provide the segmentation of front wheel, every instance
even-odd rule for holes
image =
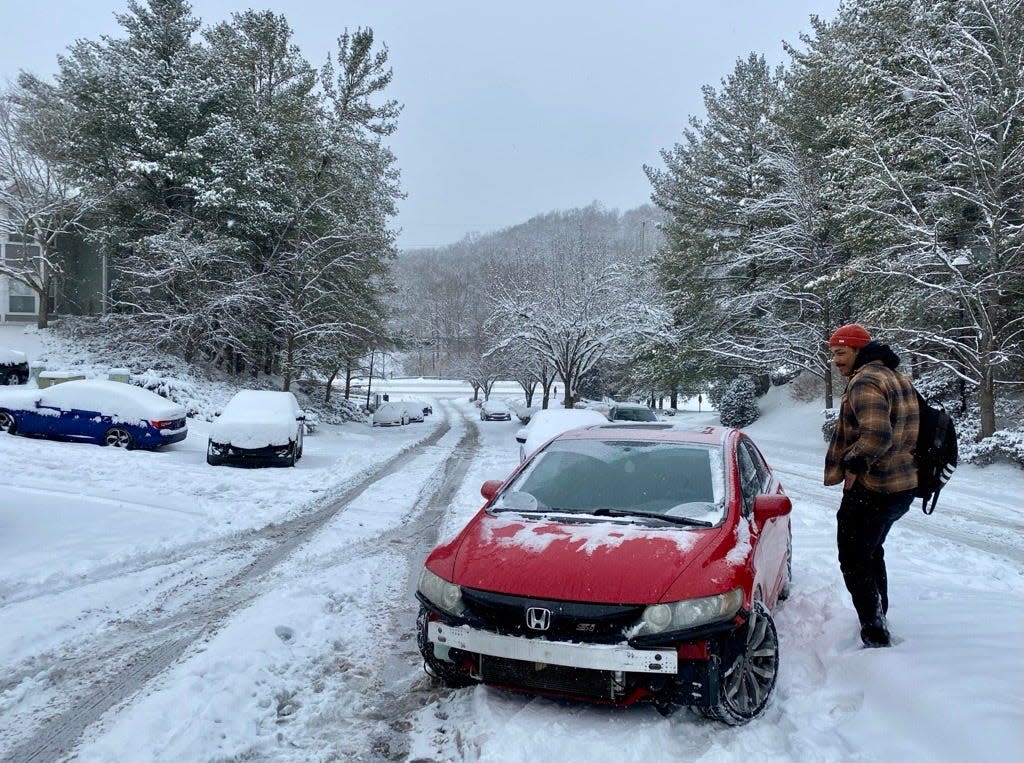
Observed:
[[[429,619],[427,610],[421,606],[417,620],[417,644],[424,661],[424,670],[432,677],[449,687],[456,688],[468,686],[475,683],[466,670],[453,663],[435,656],[433,644],[428,640],[428,627]]]
[[[0,432],[5,432],[12,435],[16,433],[17,429],[17,423],[13,415],[5,411],[0,411]]]
[[[735,631],[727,643],[723,655],[718,702],[714,706],[701,709],[706,716],[730,725],[742,725],[762,714],[770,699],[777,680],[779,661],[778,635],[772,617],[761,602],[755,602],[746,624]]]
[[[131,434],[126,430],[119,428],[111,428],[104,436],[102,443],[104,445],[119,448],[130,449],[134,446]]]

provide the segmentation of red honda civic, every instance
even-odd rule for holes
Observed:
[[[740,430],[720,428],[686,430],[670,423],[597,425],[559,435],[521,464],[506,481],[485,481],[481,491],[487,502],[455,538],[437,547],[427,559],[418,584],[418,643],[428,672],[450,686],[481,683],[509,689],[622,706],[647,700],[666,713],[682,705],[695,706],[708,716],[732,724],[743,724],[762,713],[772,695],[779,666],[778,638],[771,612],[788,593],[791,571],[791,502],[754,443]]]

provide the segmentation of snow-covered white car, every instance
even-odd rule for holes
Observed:
[[[389,402],[381,404],[372,414],[372,426],[402,426],[409,422],[408,412],[405,404],[396,402]]]
[[[480,409],[480,417],[481,421],[511,421],[512,414],[509,408],[505,403],[495,400],[487,400],[482,405]]]
[[[425,417],[423,401],[413,400],[402,402],[405,407],[408,421],[422,423]]]
[[[235,394],[216,419],[210,431],[206,463],[213,465],[231,463],[249,466],[293,466],[302,455],[305,415],[292,392],[261,390],[241,390]]]
[[[555,436],[573,429],[586,426],[607,424],[609,419],[595,410],[558,408],[540,410],[533,414],[528,424],[517,432],[516,439],[520,446],[519,453],[521,461]]]

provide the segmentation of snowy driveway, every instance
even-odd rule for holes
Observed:
[[[615,711],[478,688],[452,691],[434,686],[421,672],[415,649],[413,587],[421,560],[438,536],[452,534],[478,506],[481,481],[506,475],[517,462],[513,422],[479,422],[468,404],[439,401],[427,423],[383,431],[357,425],[328,428],[307,440],[307,455],[294,470],[211,469],[203,463],[204,425],[197,421],[187,441],[160,453],[129,453],[79,445],[0,437],[0,458],[8,485],[0,500],[0,759],[55,760],[77,742],[76,761],[336,760],[651,761],[781,760],[786,761],[951,761],[1020,756],[1022,710],[1022,616],[1005,605],[1021,602],[1021,473],[1008,467],[960,470],[933,518],[914,513],[898,524],[889,546],[895,650],[862,651],[835,560],[833,529],[837,493],[820,485],[821,444],[811,412],[781,406],[750,428],[794,499],[795,594],[777,614],[783,661],[777,696],[763,718],[741,729],[726,729],[684,711],[666,720],[649,707]]]

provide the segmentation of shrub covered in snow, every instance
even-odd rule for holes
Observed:
[[[839,414],[839,407],[835,407],[822,410],[823,422],[821,429],[825,442],[830,442],[838,420]]]
[[[759,411],[756,400],[754,380],[748,376],[740,376],[729,383],[722,394],[717,406],[719,411],[722,426],[742,428],[749,425],[756,421],[759,415]]]
[[[971,417],[956,422],[958,439],[959,459],[960,463],[971,463],[979,465],[986,465],[996,462],[1010,462],[1024,467],[1024,431],[1005,429],[995,431],[993,435],[978,442],[975,441],[980,428],[978,417]]]

